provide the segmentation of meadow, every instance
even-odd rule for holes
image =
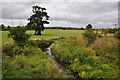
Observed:
[[[118,65],[119,44],[119,40],[113,36],[115,34],[105,36],[101,35],[100,32],[96,35],[92,35],[97,33],[95,33],[95,31],[91,34],[92,33],[88,33],[87,37],[89,34],[91,39],[92,37],[90,36],[96,36],[96,38],[90,44],[84,36],[83,33],[84,33],[88,30],[71,30],[51,29],[45,29],[42,33],[44,34],[42,35],[34,35],[34,31],[32,30],[28,30],[27,33],[31,34],[31,38],[25,46],[21,47],[17,45],[13,42],[12,38],[8,38],[8,31],[2,31],[2,35],[3,49],[2,48],[3,54],[3,78],[78,78],[76,79],[84,78],[82,79],[90,78],[94,79],[98,78],[102,78],[107,79],[111,78],[115,79],[119,79],[118,74],[119,70]],[[56,60],[67,68],[69,70],[62,70],[62,69],[58,67],[57,63],[52,59],[47,56],[44,52],[45,51],[41,49],[50,47],[51,49],[52,54]],[[68,74],[72,73],[71,74],[73,75],[66,75]]]
[[[41,33],[44,34],[40,36],[38,35],[32,35],[34,34],[34,30],[28,30],[27,33],[32,34],[31,37],[31,39],[37,38],[44,39],[48,39],[62,37],[75,37],[81,35],[82,32],[83,34],[84,30],[68,30],[54,29],[46,29]],[[6,42],[12,41],[12,38],[8,38],[8,33],[10,32],[6,31],[2,31],[2,41],[3,43]]]
[[[57,64],[44,53],[37,47],[32,44],[31,44],[25,48],[22,48],[18,46],[15,45],[12,39],[13,38],[8,38],[8,35],[9,31],[1,31],[2,33],[2,41],[3,45],[2,47],[3,57],[2,61],[3,61],[3,78],[35,78],[68,78],[69,76],[65,75],[70,71],[64,71],[57,67]],[[53,29],[46,29],[41,33],[44,35],[34,35],[34,30],[28,30],[27,33],[30,34],[31,34],[31,36],[30,40],[37,39],[42,39],[47,40],[52,38],[67,37],[75,37],[80,35],[85,31],[79,30],[69,30]]]

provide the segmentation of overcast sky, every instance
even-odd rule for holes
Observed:
[[[54,26],[76,27],[84,27],[88,24],[92,24],[94,28],[105,28],[114,27],[113,23],[114,24],[118,23],[118,0],[98,0],[100,1],[92,0],[85,0],[87,1],[79,0],[58,0],[60,1],[52,0],[43,0],[39,1],[29,0],[16,0],[18,1],[12,0],[8,0],[10,1],[5,0],[0,3],[1,7],[1,12],[0,20],[2,20],[0,23],[1,24],[5,24],[6,26],[8,25],[12,26],[12,22],[13,22],[13,26],[17,26],[21,24],[22,25],[26,25],[28,22],[27,18],[28,19],[32,14],[32,7],[33,5],[37,5],[43,7],[44,7],[47,9],[46,11],[50,17],[50,20],[48,21],[51,23],[44,26],[49,26],[56,27]]]

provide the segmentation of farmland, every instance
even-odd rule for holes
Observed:
[[[84,39],[82,34],[86,31],[84,30],[71,30],[51,29],[46,29],[41,36],[37,35],[33,35],[34,33],[34,31],[27,31],[28,34],[32,34],[31,35],[30,41],[33,40],[46,40],[50,41],[52,39],[57,38],[51,46],[52,54],[59,63],[63,64],[65,67],[69,69],[70,70],[62,70],[58,67],[56,62],[44,54],[36,45],[40,43],[41,43],[41,41],[37,42],[38,43],[29,42],[28,46],[25,48],[18,47],[13,41],[12,38],[8,38],[7,35],[8,35],[8,31],[2,31],[2,42],[4,43],[3,46],[3,53],[6,55],[3,55],[3,77],[6,78],[18,78],[22,77],[27,78],[29,77],[32,78],[36,77],[41,78],[118,78],[118,66],[117,68],[118,62],[118,51],[119,49],[117,44],[119,43],[117,39],[115,39],[112,35],[110,36],[105,36],[99,37],[90,45],[88,45],[88,43],[86,39]],[[70,73],[74,74],[70,76],[66,75],[68,74]],[[49,42],[45,43],[47,42],[43,41],[44,43],[48,44]],[[13,59],[9,57],[14,57]],[[54,72],[51,74],[49,73]],[[104,43],[105,45],[105,46],[103,45]],[[37,62],[35,61],[36,59],[37,61]],[[47,63],[47,65],[44,64]],[[47,66],[48,64],[49,66],[49,67]],[[32,75],[34,76],[29,76]],[[114,44],[114,48],[113,46]],[[11,71],[12,69],[12,73]],[[112,70],[112,74],[111,72]]]
[[[40,36],[36,35],[32,35],[34,34],[34,30],[28,31],[27,32],[27,33],[32,34],[31,39],[38,38],[43,39],[47,39],[59,37],[68,37],[72,36],[73,37],[81,35],[82,32],[83,34],[83,30],[68,30],[54,29],[46,29],[43,31],[43,35]],[[2,42],[5,42],[12,41],[12,38],[8,38],[8,31],[2,31]]]
[[[44,0],[35,2],[33,1],[23,1],[15,2],[14,0],[9,2],[2,2],[1,6],[2,6],[1,10],[2,10],[0,30],[0,43],[1,57],[0,64],[1,62],[0,69],[1,74],[0,79],[26,79],[24,80],[31,79],[54,79],[58,80],[64,79],[87,80],[97,80],[101,79],[106,80],[120,80],[119,72],[120,72],[119,64],[120,55],[119,57],[120,51],[120,27],[119,22],[117,17],[119,8],[119,4],[117,2],[107,3],[103,1],[99,1],[95,2],[92,0],[83,2],[69,0],[67,1],[63,0],[59,2],[55,0],[44,2]]]
[[[3,49],[3,53],[8,55],[9,56],[3,55],[3,78],[22,78],[20,77],[25,78],[38,78],[36,77],[41,78],[66,78],[70,77],[65,75],[70,71],[65,72],[67,71],[60,71],[62,70],[58,68],[56,63],[51,59],[50,59],[39,49],[31,46],[31,45],[21,51],[22,48],[15,46],[13,42],[12,38],[8,38],[8,31],[2,31],[2,37]],[[38,35],[34,35],[34,31],[27,31],[28,34],[31,34],[31,36],[30,40],[37,39],[44,39],[48,40],[53,38],[66,37],[75,37],[80,35],[85,31],[79,30],[62,30],[56,29],[58,30],[52,29],[48,29],[50,30],[46,30],[42,33],[44,34],[40,36]],[[16,54],[13,59],[9,57],[15,53]],[[18,54],[24,54],[22,55],[18,55]],[[26,54],[29,56],[24,56]],[[38,60],[37,62],[34,60]],[[47,64],[47,65],[44,64],[48,63]],[[13,48],[14,45],[14,50]],[[12,69],[12,73],[11,71]],[[71,77],[73,77],[72,75]],[[41,71],[38,71],[39,70]],[[30,76],[31,75],[33,76]]]

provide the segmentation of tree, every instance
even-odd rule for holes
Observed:
[[[109,30],[108,29],[104,29],[104,34],[106,37],[109,32]]]
[[[86,27],[86,29],[92,29],[92,25],[90,24],[89,23]]]
[[[89,44],[92,43],[93,43],[94,39],[95,41],[97,37],[97,33],[96,33],[90,29],[86,31],[83,33],[83,36],[87,39]]]
[[[114,34],[114,38],[115,37],[120,40],[120,29]]]
[[[11,27],[9,26],[7,26],[8,31]]]
[[[24,45],[25,45],[26,41],[27,42],[31,35],[30,34],[26,34],[26,28],[24,27],[17,27],[9,29],[9,32],[8,37],[14,38],[12,39],[15,40],[16,43],[21,46]]]
[[[33,15],[29,17],[31,18],[27,19],[30,21],[27,25],[29,27],[33,27],[33,28],[35,31],[35,35],[42,35],[41,32],[42,31],[44,30],[44,24],[48,24],[50,23],[46,20],[49,20],[50,17],[48,15],[46,11],[45,13],[46,8],[40,7],[36,5],[36,6],[31,7],[33,8],[32,12],[33,10]]]
[[[1,24],[2,30],[5,30],[5,28],[4,24]]]

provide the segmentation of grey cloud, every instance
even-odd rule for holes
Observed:
[[[29,15],[30,17],[31,14],[31,9],[32,5],[36,4],[34,3],[30,2],[32,3],[24,2],[3,2],[2,5],[2,9],[3,7],[2,12],[2,18],[5,19],[27,19]]]
[[[102,23],[101,26],[109,24],[116,23],[118,18],[117,14],[117,7],[118,9],[117,3],[113,2],[63,2],[57,3],[59,2],[52,2],[55,0],[53,0],[49,2],[45,1],[47,2],[37,2],[32,0],[30,2],[16,3],[6,3],[6,2],[1,5],[3,5],[2,10],[2,18],[5,19],[22,19],[27,20],[28,17],[31,16],[32,12],[31,10],[33,5],[38,5],[46,8],[48,13],[50,16],[50,20],[51,24],[50,25],[54,26],[58,25],[56,24],[57,22],[59,26],[60,25],[63,26],[67,25],[70,26],[74,26],[74,25],[78,26],[85,25],[89,23],[91,23],[97,26],[99,26],[101,22]],[[61,0],[63,1],[65,0]]]

